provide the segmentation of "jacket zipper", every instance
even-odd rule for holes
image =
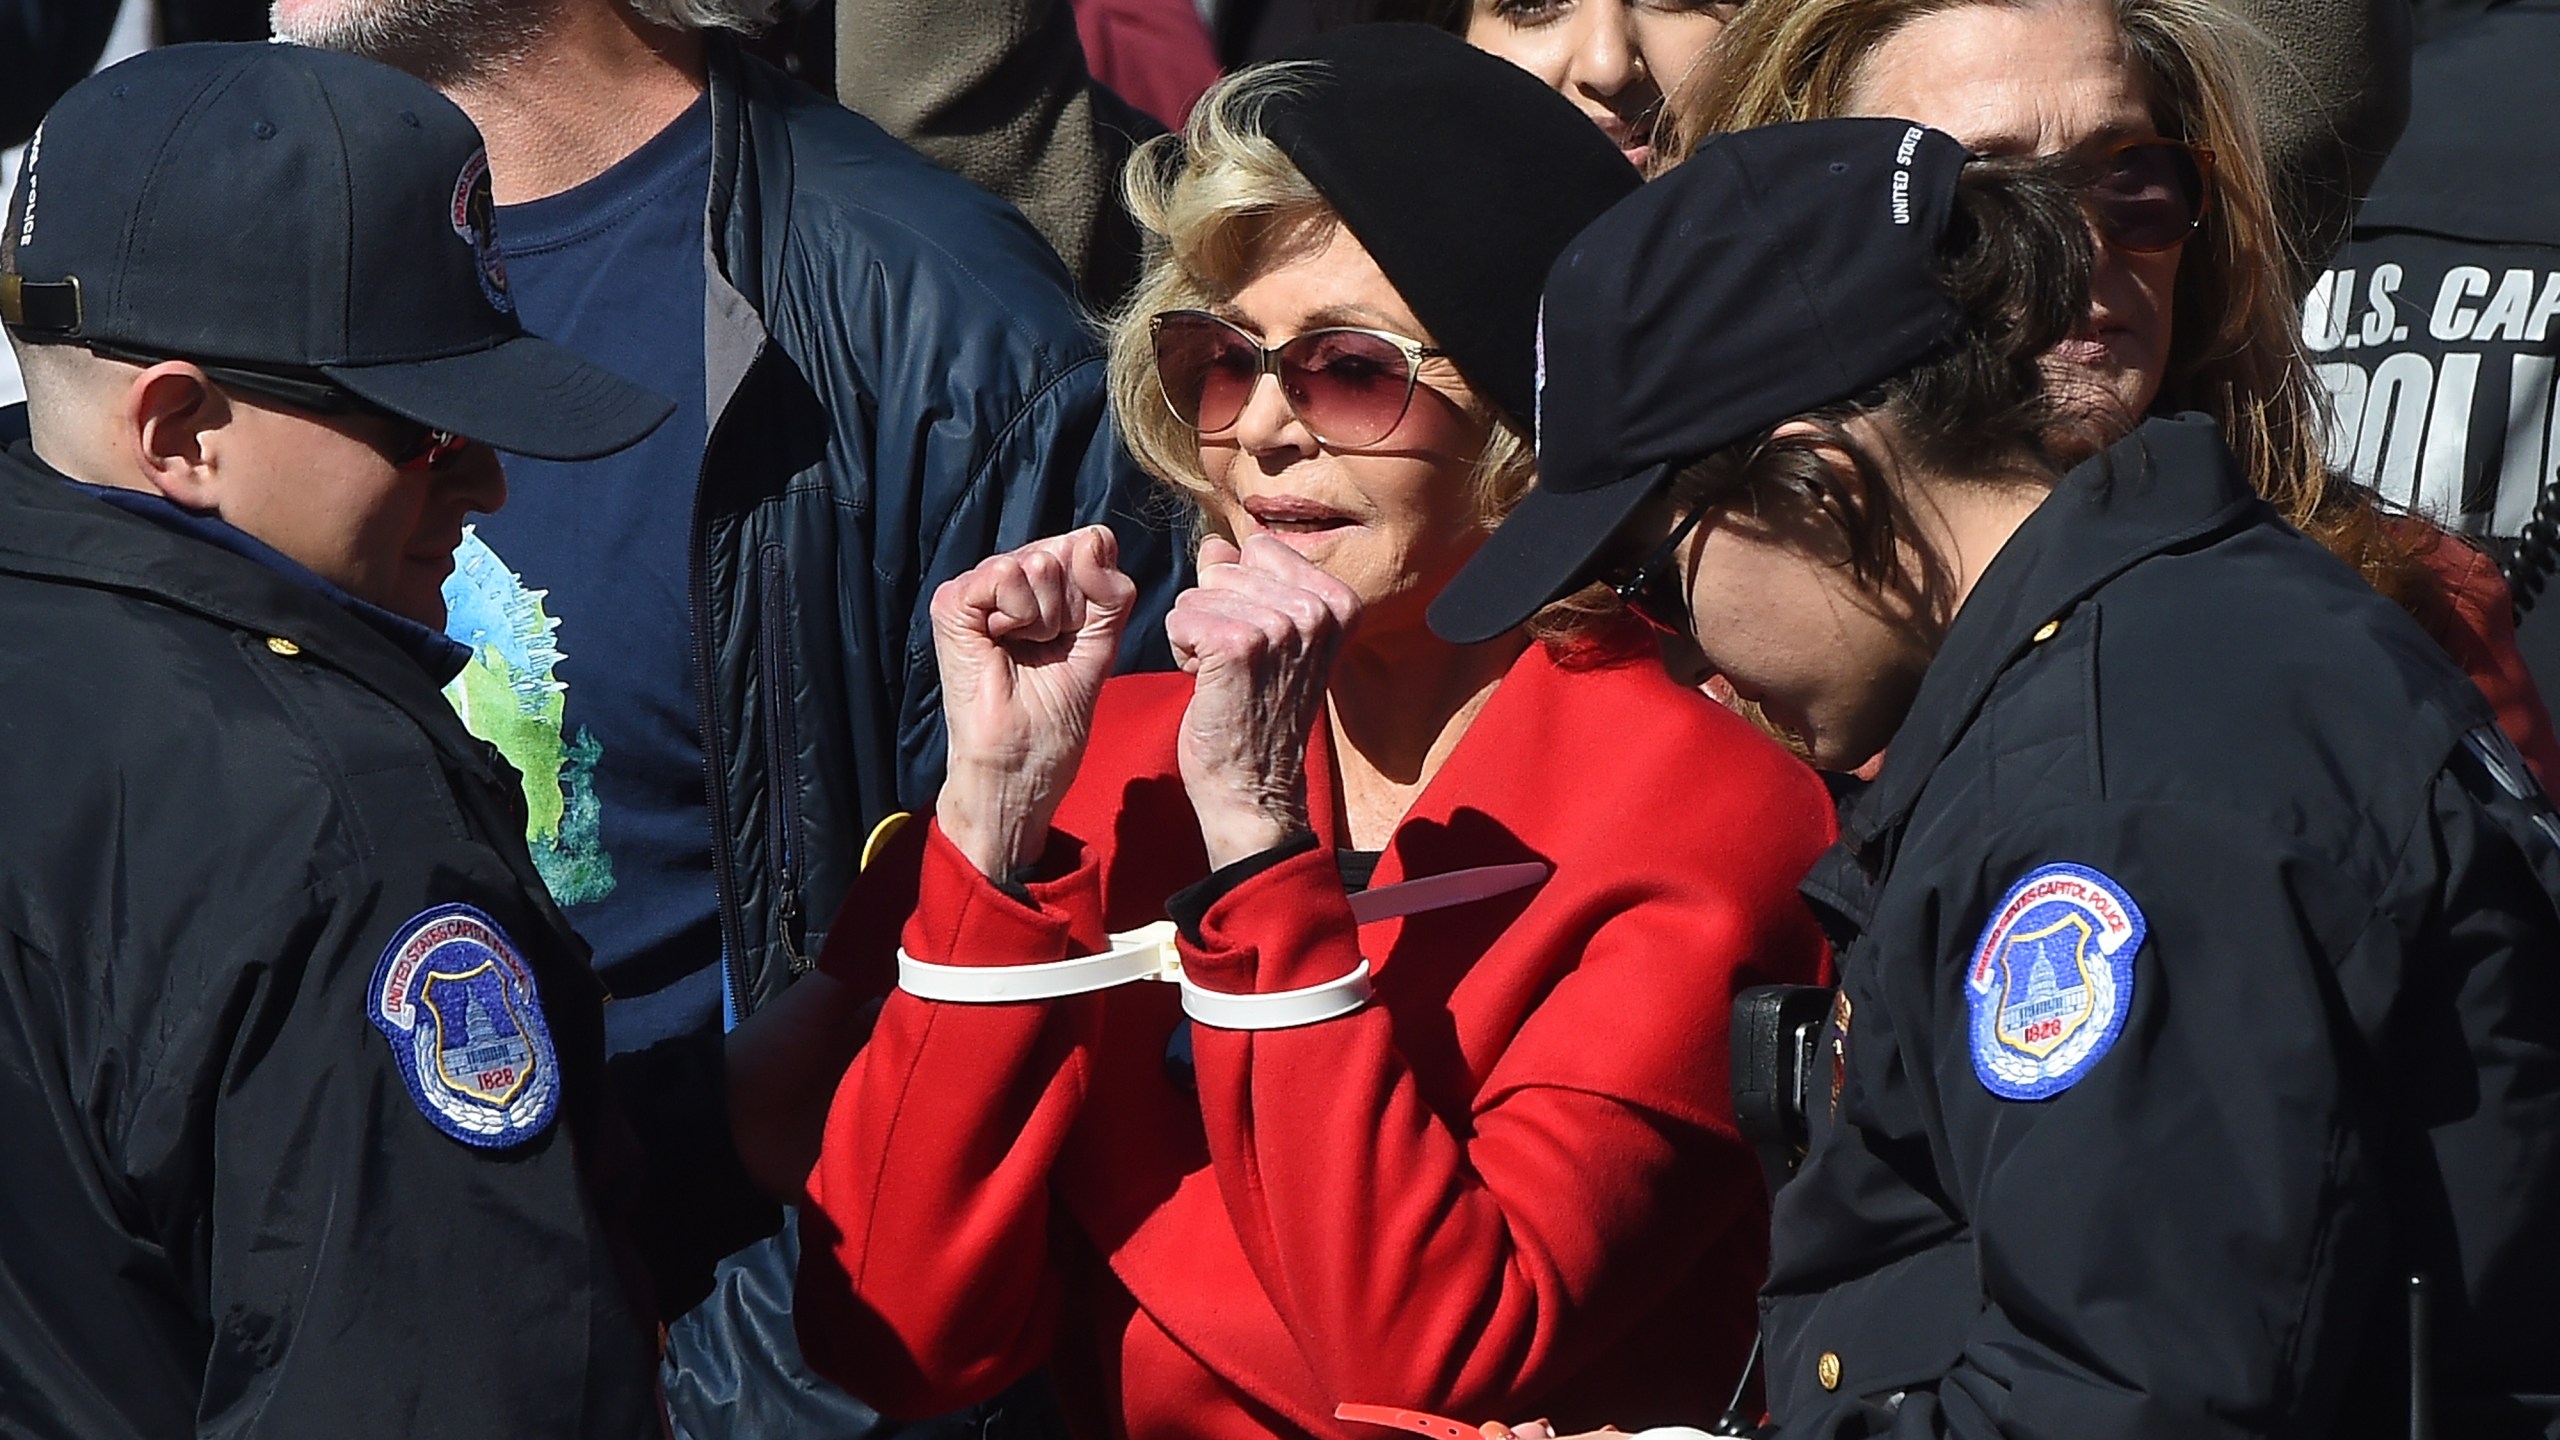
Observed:
[[[771,340],[759,331],[753,355],[711,400],[694,494],[689,585],[697,675],[697,704],[703,742],[707,806],[713,834],[713,863],[727,1007],[733,1024],[752,1013],[744,971],[748,959],[733,842],[718,684],[718,654],[708,591],[711,562],[710,505],[712,463]],[[713,175],[704,241],[708,277],[729,284],[728,223],[734,204],[740,142],[745,127],[735,86],[735,56],[714,48],[708,74],[713,140]]]
[[[721,966],[731,1022],[743,1021],[751,1013],[742,973],[744,961],[744,931],[739,909],[719,712],[716,704],[718,671],[716,646],[707,591],[710,551],[707,510],[707,477],[698,477],[693,516],[693,550],[689,585],[697,672],[697,705],[702,735],[707,806],[713,834],[712,858],[722,947]],[[706,464],[717,438],[717,425],[705,445]]]
[[[798,832],[798,769],[784,545],[768,542],[760,551],[759,657],[766,724],[768,799],[768,843],[776,873],[778,934],[792,975],[798,976],[810,968],[801,946],[799,881],[794,840]]]

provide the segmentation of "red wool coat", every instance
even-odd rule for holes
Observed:
[[[885,1413],[927,1414],[981,1398],[1046,1362],[1081,1434],[1144,1437],[1363,1433],[1330,1418],[1339,1401],[1386,1403],[1475,1418],[1554,1416],[1564,1429],[1701,1419],[1721,1409],[1750,1343],[1767,1229],[1762,1179],[1731,1118],[1726,1024],[1737,988],[1816,978],[1824,947],[1793,886],[1833,834],[1827,795],[1809,771],[1739,719],[1665,676],[1649,647],[1564,664],[1532,645],[1391,837],[1372,884],[1531,859],[1554,867],[1543,886],[1406,918],[1356,925],[1331,853],[1342,833],[1325,784],[1313,786],[1317,848],[1256,875],[1217,900],[1182,959],[1195,983],[1235,993],[1303,988],[1374,962],[1376,1000],[1356,1014],[1288,1030],[1191,1029],[1197,1091],[1167,1066],[1167,1043],[1183,1019],[1176,987],[1148,981],[1054,1002],[971,1005],[892,994],[835,1099],[808,1195],[797,1316],[808,1355]],[[1105,935],[1164,917],[1166,897],[1208,870],[1173,751],[1189,679],[1149,674],[1106,686],[1082,768],[1057,818],[1048,874],[1023,905],[990,884],[935,831],[857,885],[828,945],[828,969],[861,984],[903,943],[919,960],[958,965],[1040,963],[1104,949]],[[1307,773],[1333,773],[1319,725]]]

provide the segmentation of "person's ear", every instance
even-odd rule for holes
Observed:
[[[233,423],[230,403],[198,367],[182,361],[165,361],[138,372],[127,388],[121,420],[133,465],[148,487],[181,507],[197,511],[215,511],[220,499],[219,467],[222,433]]]
[[[1857,478],[1857,465],[1833,432],[1803,418],[1782,423],[1771,432],[1771,442],[1798,442],[1836,474],[1853,484]],[[1848,425],[1855,428],[1860,421],[1853,419]]]

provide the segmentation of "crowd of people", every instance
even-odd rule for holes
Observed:
[[[2543,220],[2451,185],[2474,137],[2441,113],[2560,54],[2545,0],[2496,2],[2417,48],[2398,0],[1421,0],[1309,17],[1265,58],[1229,43],[1289,17],[1167,0],[837,0],[833,96],[752,51],[770,0],[275,0],[275,41],[167,45],[73,83],[103,24],[28,4],[28,147],[0,229],[0,310],[27,392],[0,430],[0,1131],[0,1435],[807,1437],[1485,1436],[2560,1437],[2560,746],[2516,623],[2560,550]]]

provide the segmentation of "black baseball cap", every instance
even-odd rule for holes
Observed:
[[[1861,394],[1919,361],[1951,339],[1959,318],[1932,271],[1967,150],[1949,135],[1906,120],[1859,118],[1792,123],[1721,135],[1703,143],[1686,163],[1617,205],[1586,229],[1555,262],[1544,291],[1538,343],[1538,483],[1428,609],[1432,629],[1457,644],[1489,641],[1588,581],[1611,539],[1682,466],[1789,418]]]
[[[145,53],[83,81],[58,101],[31,142],[0,235],[0,319],[26,340],[67,342],[130,359],[178,358],[246,370],[317,376],[374,407],[509,451],[556,460],[590,459],[634,444],[672,413],[672,403],[523,330],[497,248],[485,150],[472,122],[428,85],[373,61],[291,45],[189,44]]]

